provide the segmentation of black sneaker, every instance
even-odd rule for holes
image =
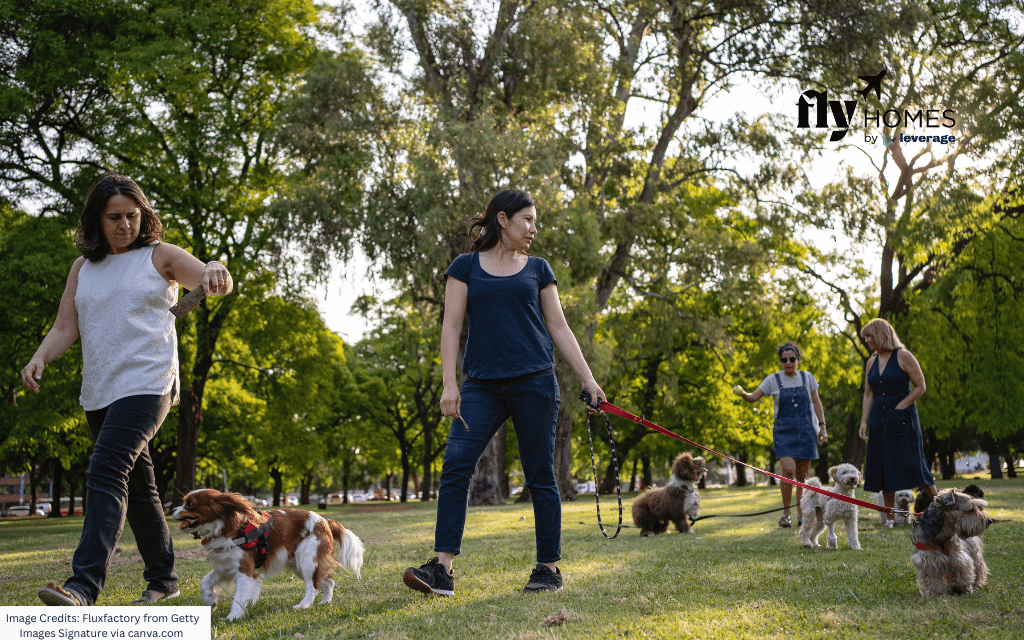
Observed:
[[[529,580],[523,590],[532,593],[546,591],[558,591],[563,589],[563,582],[562,575],[557,567],[554,572],[544,564],[538,563],[533,571]]]
[[[436,556],[429,562],[417,568],[408,568],[403,575],[403,581],[406,586],[414,590],[429,594],[448,596],[454,595],[454,572],[449,572],[439,561]]]

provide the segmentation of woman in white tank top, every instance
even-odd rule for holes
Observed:
[[[89,190],[75,243],[83,255],[73,264],[53,327],[21,373],[24,387],[38,394],[45,365],[63,354],[78,338],[82,339],[83,381],[80,399],[95,441],[87,474],[88,502],[81,539],[72,563],[73,576],[61,586],[52,581],[38,593],[46,605],[93,605],[102,591],[107,569],[127,518],[145,565],[146,590],[135,603],[147,603],[179,595],[171,537],[165,521],[148,448],[170,407],[178,401],[179,383],[176,333],[170,307],[176,302],[178,285],[191,289],[202,286],[208,295],[221,296],[231,293],[234,284],[226,268],[218,262],[203,263],[179,247],[161,242],[162,226],[142,190],[129,178],[108,172]]]

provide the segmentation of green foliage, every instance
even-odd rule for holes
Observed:
[[[81,383],[81,354],[77,344],[62,357],[49,364],[44,371],[39,395],[29,392],[22,387],[20,371],[28,362],[52,323],[64,291],[66,278],[78,253],[71,245],[70,235],[59,219],[51,218],[33,218],[0,200],[0,295],[5,302],[0,308],[0,456],[0,473],[23,473],[33,466],[57,457],[67,468],[89,447],[90,439],[84,416],[77,401]]]

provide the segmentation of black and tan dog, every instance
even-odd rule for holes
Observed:
[[[985,501],[954,489],[948,489],[940,493],[916,521],[911,536],[916,548],[911,560],[917,571],[917,580],[921,594],[927,596],[970,593],[986,583],[988,569],[983,557],[980,536],[987,528],[990,521],[984,511]]]
[[[699,482],[707,473],[703,457],[693,458],[690,453],[682,453],[673,462],[671,479],[665,487],[653,487],[638,496],[632,507],[633,524],[640,529],[640,536],[652,536],[666,531],[671,522],[680,533],[692,533],[688,517],[696,519],[699,515],[700,496],[697,487]]]

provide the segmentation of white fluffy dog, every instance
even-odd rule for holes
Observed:
[[[857,526],[858,522],[858,510],[856,506],[815,492],[805,490],[801,502],[803,524],[800,530],[800,539],[803,546],[809,548],[819,546],[818,539],[823,530],[827,527],[829,531],[827,549],[837,549],[837,537],[834,531],[834,523],[841,520],[845,523],[849,549],[860,550]],[[829,468],[829,474],[835,483],[831,491],[854,498],[856,488],[860,483],[862,478],[858,469],[852,465],[845,463]],[[818,478],[812,478],[806,482],[809,486],[822,487]]]
[[[909,511],[914,503],[915,497],[912,491],[908,490],[900,490],[895,493],[895,509],[903,511]],[[894,521],[895,526],[910,524],[910,520],[906,514],[896,513]],[[877,492],[875,495],[877,505],[881,506],[885,506],[882,492]],[[879,511],[879,524],[885,524],[887,517],[885,513]]]

